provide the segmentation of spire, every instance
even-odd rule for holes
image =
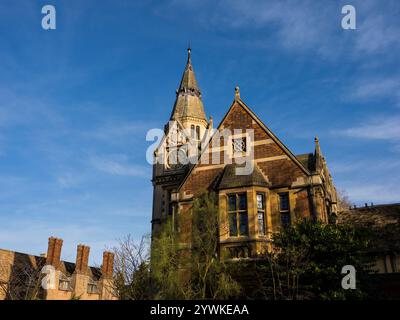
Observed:
[[[184,91],[186,88],[186,91],[193,91],[197,96],[201,97],[201,93],[198,86],[195,76],[194,70],[191,61],[191,50],[190,45],[187,50],[188,53],[186,66],[183,74],[181,82],[179,87],[178,92]]]
[[[321,169],[322,163],[322,155],[319,143],[319,141],[318,137],[315,137],[314,141],[315,143],[315,151],[314,155],[315,159],[315,165],[316,171],[319,171]]]
[[[201,92],[198,86],[195,76],[194,70],[192,65],[191,56],[191,49],[190,44],[187,50],[187,61],[179,87],[176,92],[176,99],[174,107],[171,116],[171,120],[181,119],[187,117],[195,118],[203,120],[207,123],[207,119],[204,110],[203,104],[201,98]]]

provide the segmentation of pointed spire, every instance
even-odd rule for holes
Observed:
[[[316,136],[314,140],[315,144],[315,151],[314,155],[315,157],[315,165],[316,171],[320,171],[322,164],[322,155],[319,143],[319,140],[317,136]]]
[[[207,123],[207,119],[204,110],[203,104],[201,98],[201,92],[198,86],[195,76],[194,70],[192,65],[191,56],[191,49],[190,42],[187,51],[187,61],[179,87],[176,92],[176,99],[174,107],[171,116],[171,120],[182,119],[180,118],[187,117],[195,118],[203,120]]]

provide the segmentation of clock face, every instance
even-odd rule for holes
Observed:
[[[175,170],[180,169],[183,165],[187,164],[187,157],[186,150],[185,150],[181,148],[175,148],[171,150],[170,150],[167,155],[167,168]]]

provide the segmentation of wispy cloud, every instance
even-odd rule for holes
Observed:
[[[372,182],[367,184],[357,184],[353,183],[343,184],[344,188],[348,194],[351,201],[355,203],[359,204],[374,202],[375,204],[382,203],[395,203],[400,202],[400,189],[397,183],[374,183]]]
[[[127,156],[123,155],[114,155],[112,156],[100,157],[96,156],[91,158],[91,163],[94,167],[94,168],[98,170],[112,175],[123,176],[150,177],[149,168],[129,163]]]
[[[397,142],[400,141],[400,116],[394,116],[392,117],[388,117],[378,118],[361,125],[346,129],[342,130],[334,130],[332,134],[345,136],[354,138],[358,138],[380,140],[388,140]]]
[[[391,98],[395,99],[396,103],[400,106],[400,76],[398,77],[386,77],[388,78],[375,77],[371,79],[364,79],[352,86],[352,90],[349,94],[349,97],[353,99],[367,100],[383,98]]]
[[[118,121],[110,121],[105,124],[100,125],[92,130],[82,132],[82,136],[109,142],[113,143],[117,143],[123,139],[127,138],[127,136],[130,140],[137,139],[144,139],[147,130],[153,127],[148,122],[142,121],[128,121],[124,122]]]
[[[391,48],[398,48],[400,44],[400,40],[399,36],[400,30],[400,26],[397,19],[393,19],[391,15],[387,12],[383,13],[380,7],[374,6],[370,11],[368,15],[361,19],[361,23],[359,25],[359,34],[355,41],[355,49],[360,52],[369,53],[381,53]],[[378,1],[374,3],[378,5]],[[379,5],[381,5],[380,1]]]
[[[172,0],[161,6],[158,11],[159,15],[172,19],[175,15],[179,15],[181,21],[185,15],[181,13],[190,11],[190,19],[194,19],[205,28],[216,28],[222,30],[228,28],[242,32],[246,30],[255,30],[258,37],[249,41],[242,39],[239,44],[270,48],[278,45],[290,50],[294,49],[302,51],[309,50],[315,51],[325,57],[350,57],[360,60],[360,54],[367,55],[388,52],[399,46],[400,42],[398,35],[400,31],[400,27],[397,16],[393,15],[398,4],[394,1],[388,1],[383,8],[380,1],[371,0],[351,1],[357,11],[357,31],[344,31],[341,27],[341,20],[343,16],[341,12],[342,6],[349,3],[342,1],[316,1],[312,0],[294,1],[286,0],[276,1],[254,0],[245,1],[235,0],[215,2],[216,1],[194,1]]]

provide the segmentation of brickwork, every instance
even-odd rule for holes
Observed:
[[[77,249],[76,264],[63,261],[61,259],[62,246],[63,240],[53,237],[49,237],[48,248],[46,257],[42,256],[37,256],[0,249],[0,300],[9,299],[30,299],[34,297],[35,299],[58,300],[68,300],[77,298],[83,300],[116,300],[117,298],[114,293],[112,280],[114,257],[113,253],[105,252],[103,256],[104,260],[101,269],[88,266],[90,247],[83,245],[78,245]],[[54,288],[51,287],[46,289],[42,288],[41,281],[44,275],[40,272],[45,265],[49,265],[55,268]],[[28,283],[38,288],[27,293]]]
[[[193,199],[202,191],[213,191],[218,193],[220,217],[220,242],[223,247],[239,256],[255,256],[270,246],[268,242],[272,233],[279,232],[286,223],[292,223],[301,218],[310,218],[328,222],[329,215],[336,212],[336,192],[325,159],[322,155],[317,137],[315,141],[315,151],[311,153],[295,156],[250,109],[241,99],[239,89],[236,87],[234,100],[213,136],[207,136],[209,140],[202,148],[203,152],[197,164],[184,166],[179,173],[179,179],[167,181],[163,180],[168,168],[155,165],[153,176],[154,189],[153,218],[153,236],[165,219],[167,210],[172,204],[176,209],[173,214],[175,221],[179,221],[178,229],[182,241],[190,245],[191,237],[191,207]],[[246,193],[248,236],[227,236],[228,215],[227,208],[228,193]],[[247,164],[251,163],[257,174],[250,173],[246,179],[234,176],[229,173],[239,158],[245,157]],[[257,195],[260,191],[264,195],[265,235],[260,234],[259,225],[262,216],[257,207]],[[239,148],[245,147],[237,153],[237,142],[233,139],[244,139],[244,142],[239,140]],[[189,104],[184,107],[191,112],[197,108]],[[178,176],[178,172],[169,170],[170,176]],[[211,118],[209,124],[204,124],[209,130],[213,122]],[[185,119],[177,117],[180,122],[184,123]],[[168,147],[161,144],[160,148]],[[283,206],[282,201],[286,201]]]

